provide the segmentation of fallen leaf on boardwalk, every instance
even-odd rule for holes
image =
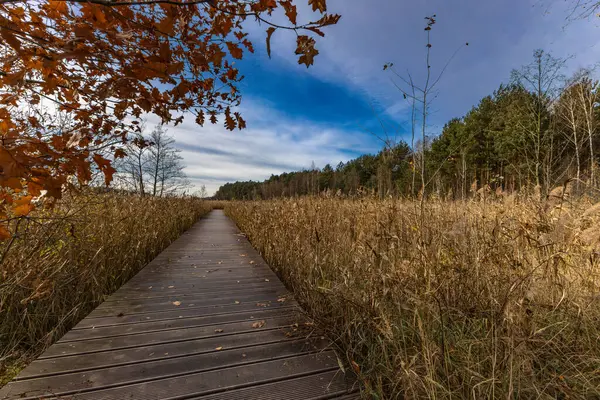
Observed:
[[[221,346],[217,347],[216,346],[215,350],[222,350],[223,347]]]
[[[215,329],[215,333],[222,333],[223,331],[223,329]]]
[[[269,305],[266,303],[256,303],[256,306],[261,307],[266,307]]]
[[[240,304],[240,302],[239,301],[235,301],[235,304]]]
[[[255,261],[252,260],[248,263],[252,264],[255,264]]]
[[[286,300],[286,298],[284,297],[279,297],[277,301],[281,303],[285,302]]]
[[[266,278],[265,281],[265,282],[269,282],[270,280]]]
[[[222,261],[219,261],[218,264],[222,264]]]
[[[180,306],[181,304],[181,302],[179,301],[174,301],[172,304],[176,306]]]
[[[246,257],[246,254],[240,254],[241,257]]]
[[[260,328],[262,327],[267,323],[263,320],[259,321],[258,321],[252,324],[252,328]]]
[[[152,289],[154,287],[150,286],[149,285],[148,289]]]
[[[174,286],[172,285],[167,287],[170,289],[174,288]]]

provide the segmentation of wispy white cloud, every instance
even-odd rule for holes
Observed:
[[[373,104],[379,113],[401,123],[407,121],[410,107],[390,81],[391,75],[382,71],[383,64],[392,61],[399,72],[411,71],[416,80],[422,79],[425,71],[424,16],[436,13],[438,20],[433,32],[432,66],[434,74],[439,72],[454,52],[468,41],[470,45],[461,49],[441,80],[433,108],[431,133],[435,133],[450,118],[464,115],[469,108],[508,79],[512,69],[530,61],[533,50],[543,48],[558,57],[570,57],[568,72],[600,61],[600,20],[574,22],[567,25],[565,20],[566,2],[561,0],[514,0],[492,1],[470,0],[426,0],[422,1],[394,0],[365,1],[328,0],[329,11],[343,14],[339,24],[326,30],[326,37],[318,40],[319,55],[310,69],[298,65],[294,55],[295,37],[291,32],[276,32],[272,44],[273,60],[267,60],[264,45],[266,27],[248,22],[251,37],[257,45],[257,54],[249,55],[242,73],[249,74],[266,63],[281,69],[292,79],[299,74],[308,74],[318,80],[342,86]],[[380,143],[356,124],[344,128],[344,121],[331,125],[311,121],[310,116],[299,118],[283,104],[276,104],[268,92],[257,96],[257,88],[253,88],[254,97],[245,96],[242,110],[249,123],[247,130],[230,132],[219,126],[197,127],[190,118],[180,126],[171,128],[188,166],[186,170],[197,188],[204,183],[212,194],[222,183],[229,181],[267,178],[270,174],[310,167],[313,161],[319,166],[353,158],[352,152],[361,153],[376,151]],[[299,1],[299,16],[313,16],[304,1]],[[280,91],[287,90],[286,82],[282,81]]]
[[[183,123],[176,127],[167,127],[168,132],[175,137],[177,147],[181,149],[186,167],[185,171],[196,189],[205,184],[209,193],[213,193],[224,183],[239,180],[264,180],[272,174],[309,168],[313,162],[319,168],[329,163],[334,165],[342,161],[346,161],[361,153],[377,152],[379,145],[369,134],[363,132],[333,127],[304,120],[297,120],[267,107],[261,101],[246,97],[242,111],[249,120],[249,127],[241,131],[228,131],[220,124],[201,127],[195,125],[192,118],[185,119]],[[154,116],[148,116],[147,124],[150,129],[158,121]]]
[[[319,55],[315,59],[315,65],[308,70],[303,66],[297,66],[293,51],[295,42],[291,36],[281,32],[275,35],[272,44],[273,62],[296,71],[305,71],[318,79],[344,85],[366,95],[381,106],[381,113],[397,112],[401,96],[390,81],[391,75],[382,71],[383,64],[392,61],[400,72],[411,71],[416,81],[422,81],[425,71],[425,16],[436,14],[438,21],[432,33],[432,72],[438,73],[458,48],[469,42],[469,47],[463,47],[446,72],[439,86],[439,95],[434,105],[438,111],[433,119],[440,124],[452,117],[462,115],[482,97],[490,93],[509,78],[511,70],[529,62],[535,49],[542,48],[559,57],[569,58],[567,73],[600,61],[600,18],[569,23],[565,20],[568,9],[574,2],[558,0],[509,0],[497,1],[463,0],[458,1],[436,0],[413,1],[403,0],[384,0],[373,2],[363,2],[343,0],[328,0],[329,11],[343,15],[338,25],[326,29],[326,37],[318,40]],[[260,42],[264,41],[263,28],[253,28],[253,37]],[[312,15],[302,0],[299,4],[300,15]]]

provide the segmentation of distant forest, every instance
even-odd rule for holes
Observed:
[[[375,193],[381,196],[417,196],[422,194],[421,176],[425,177],[425,195],[433,194],[449,199],[465,198],[481,191],[508,192],[534,188],[541,193],[547,193],[555,187],[568,184],[573,191],[595,188],[598,182],[598,150],[600,146],[600,90],[592,70],[580,70],[570,77],[562,75],[565,63],[538,49],[534,54],[533,61],[512,73],[510,84],[502,84],[494,93],[485,97],[464,116],[447,121],[440,135],[423,143],[414,141],[412,146],[405,142],[389,143],[377,154],[361,156],[345,163],[272,176],[263,182],[252,181],[228,183],[220,187],[215,196],[218,199],[259,199],[316,194],[326,191],[346,195]]]

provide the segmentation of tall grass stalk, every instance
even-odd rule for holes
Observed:
[[[589,201],[580,200],[549,210],[527,199],[492,202],[446,202],[431,200],[423,203],[425,218],[421,219],[418,202],[400,200],[303,198],[271,201],[230,203],[225,209],[279,274],[310,314],[330,332],[350,365],[359,373],[366,394],[378,398],[539,398],[600,398],[600,223],[600,206],[590,208]]]
[[[0,386],[14,375],[22,364],[39,353],[87,314],[109,294],[117,289],[189,227],[212,208],[211,203],[192,198],[159,198],[110,193],[106,194],[85,193],[65,198],[53,210],[36,212],[31,218],[20,221],[18,238],[0,245],[0,254],[4,255],[0,271]]]

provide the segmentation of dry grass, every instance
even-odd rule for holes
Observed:
[[[600,255],[598,251],[600,232],[600,207],[590,208],[591,202],[583,200],[547,211],[547,205],[515,199],[494,203],[464,202],[428,202],[422,215],[416,202],[364,199],[360,200],[306,198],[261,202],[239,202],[228,205],[226,210],[279,274],[312,316],[328,329],[351,365],[360,372],[365,394],[377,398],[564,398],[600,398]]]
[[[35,219],[23,220],[20,226],[20,235],[7,250],[8,242],[0,248],[0,254],[5,254],[0,275],[0,386],[18,372],[20,366],[44,349],[88,313],[108,295],[119,287],[212,207],[210,203],[191,198],[155,198],[116,194],[98,194],[86,193],[64,200],[54,210],[36,213]]]

